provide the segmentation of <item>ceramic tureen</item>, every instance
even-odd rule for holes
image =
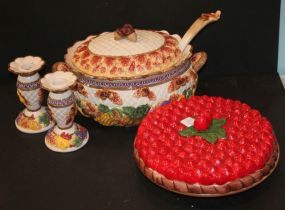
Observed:
[[[96,36],[89,36],[85,40],[76,42],[73,46],[68,49],[65,58],[65,62],[59,62],[53,65],[53,71],[61,70],[74,72],[78,78],[77,85],[74,92],[77,100],[78,109],[83,115],[92,117],[98,122],[104,125],[110,126],[114,125],[121,126],[126,126],[137,125],[146,114],[154,108],[170,100],[179,98],[184,95],[188,97],[195,93],[197,82],[197,72],[206,62],[207,56],[205,52],[199,52],[192,55],[192,48],[189,44],[199,31],[211,22],[217,21],[220,17],[221,11],[213,13],[202,14],[193,24],[188,30],[182,38],[178,34],[171,35],[166,31],[146,30],[134,29],[131,25],[127,24],[113,32],[106,32]]]

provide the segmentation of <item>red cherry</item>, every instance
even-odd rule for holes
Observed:
[[[173,145],[172,140],[168,139],[166,141],[165,139],[164,145],[168,147],[172,147],[172,143]]]
[[[161,135],[160,134],[162,133],[161,129],[160,129],[156,127],[152,132],[153,132],[153,134]]]
[[[192,152],[194,147],[192,146],[194,145],[188,144],[184,146],[184,151],[188,152],[188,153]]]
[[[198,181],[196,177],[194,176],[194,172],[192,168],[193,167],[189,168],[186,169],[188,169],[186,173],[185,180],[186,182],[190,183],[194,183]]]
[[[181,157],[179,158],[184,159],[186,156],[186,152],[182,151],[178,153],[178,157]]]
[[[147,147],[142,147],[140,151],[139,152],[140,157],[142,158],[146,158],[147,157],[148,149]]]
[[[192,113],[194,109],[194,107],[189,105],[185,107],[185,112],[190,113]]]
[[[139,138],[135,141],[135,146],[136,148],[140,147],[142,140],[143,139]]]
[[[181,124],[177,125],[176,129],[177,131],[181,131],[185,129],[185,126]]]
[[[168,177],[172,179],[175,179],[177,175],[176,176],[177,171],[173,168],[172,167],[168,167],[166,171],[165,172],[166,177]]]
[[[185,106],[187,101],[186,98],[182,97],[184,98],[182,98],[178,101],[180,102],[179,107],[182,108]]]
[[[167,154],[168,153],[168,149],[167,149],[163,147],[161,147],[160,149],[159,147],[158,153],[163,156]]]
[[[180,149],[180,147],[178,146],[173,146],[172,148],[172,152],[175,154],[179,153]]]
[[[231,174],[234,179],[238,178],[239,177],[244,173],[243,170],[243,166],[241,164],[237,163],[233,163],[231,167]]]
[[[167,160],[163,159],[160,163],[161,163],[159,166],[158,171],[166,172],[165,171],[167,170],[169,163]]]
[[[210,121],[212,121],[213,118],[211,113],[208,109],[206,112],[205,110],[202,114],[202,116],[206,118]]]
[[[245,162],[245,166],[244,164],[245,169],[248,173],[252,173],[256,167],[256,166],[253,160],[249,159],[248,158]]]
[[[141,145],[145,147],[149,146],[148,145],[148,141],[142,140]]]
[[[209,118],[206,114],[205,116],[201,115],[203,116],[198,116],[194,121],[194,128],[199,131],[203,131],[208,129],[211,123],[210,116]]]

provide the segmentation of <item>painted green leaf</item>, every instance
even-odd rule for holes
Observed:
[[[113,108],[112,111],[114,111],[119,114],[120,117],[122,117],[123,113],[123,111],[117,108]]]
[[[136,118],[135,117],[135,115],[136,109],[134,107],[123,107],[123,113],[125,114],[132,119]]]
[[[136,119],[140,119],[144,117],[148,112],[150,110],[150,106],[146,104],[147,105],[142,105],[136,108],[135,114],[134,114]]]
[[[40,123],[46,125],[44,126],[48,126],[50,124],[50,120],[47,114],[42,114],[44,115],[39,116],[39,121]]]
[[[79,138],[75,138],[73,141],[73,143],[75,146],[76,147],[82,146],[81,145],[83,142],[84,141]]]
[[[112,111],[108,108],[110,107],[105,106],[107,105],[99,104],[98,109],[100,112],[107,113],[108,113]]]
[[[207,130],[203,131],[199,131],[194,128],[194,126],[191,126],[179,132],[180,135],[185,137],[196,136],[200,136],[207,141],[211,143],[215,143],[216,142],[218,138],[226,138],[226,133],[224,128],[221,127],[226,123],[226,119],[213,119],[212,125]]]
[[[76,102],[77,106],[81,108],[82,108],[82,106],[81,101],[77,99]]]
[[[185,89],[182,94],[184,95],[186,99],[190,98],[193,94],[193,93],[192,89]]]

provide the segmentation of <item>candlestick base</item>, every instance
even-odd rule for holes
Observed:
[[[47,111],[46,107],[42,106],[39,110],[35,111],[29,111],[28,109],[24,109],[24,110],[20,112],[15,121],[15,124],[18,130],[25,133],[32,134],[44,132],[48,130],[55,125],[53,120],[51,120],[50,116]]]
[[[66,129],[62,129],[57,126],[49,130],[45,138],[45,143],[48,148],[53,151],[62,153],[71,152],[75,151],[81,148],[88,142],[89,136],[88,130],[82,126],[76,123],[73,123],[73,124],[70,128]]]

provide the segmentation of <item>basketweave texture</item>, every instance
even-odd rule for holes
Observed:
[[[182,53],[178,46],[178,42],[180,38],[178,35],[170,35],[165,31],[136,30],[138,33],[138,38],[136,42],[132,42],[126,39],[118,40],[112,39],[113,33],[111,32],[104,33],[98,36],[90,37],[81,43],[77,43],[72,47],[76,48],[71,56],[72,62],[76,69],[85,74],[97,77],[112,78],[130,78],[146,76],[163,72],[170,70],[180,59]]]
[[[145,53],[155,50],[159,48],[163,45],[165,41],[164,36],[158,33],[152,31],[142,30],[136,30],[137,37],[138,37],[136,42],[133,42],[126,39],[118,40],[114,40],[114,32],[107,32],[97,37],[90,42],[88,47],[91,52],[95,54],[107,56],[127,56]]]

